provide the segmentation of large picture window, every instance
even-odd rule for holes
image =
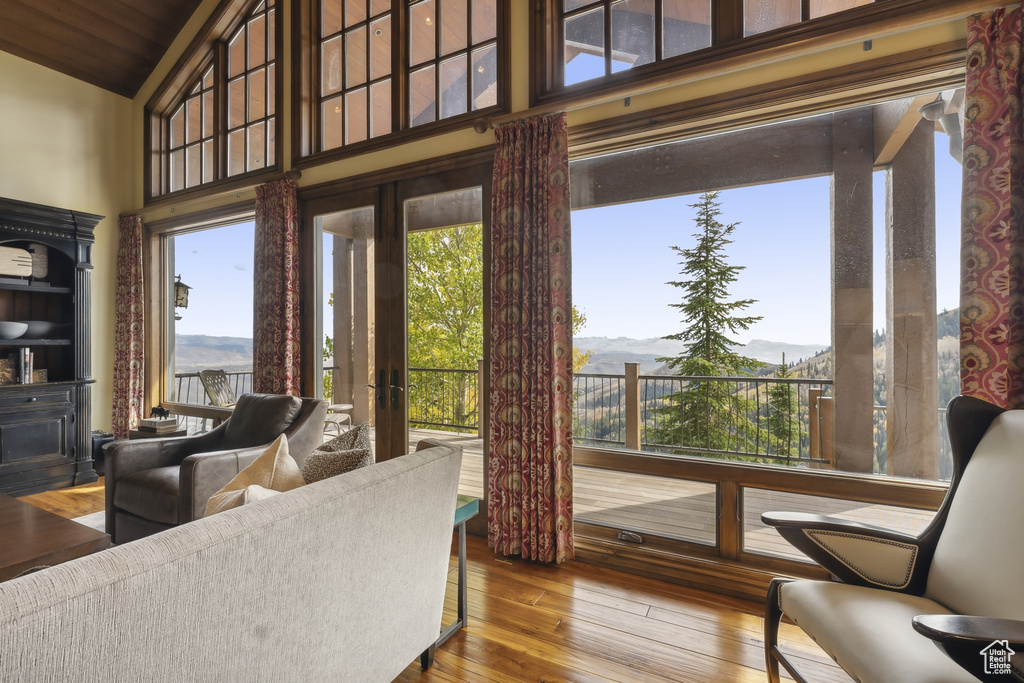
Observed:
[[[299,24],[306,27],[305,57],[300,59],[303,87],[309,90],[310,108],[298,117],[307,122],[298,145],[302,156],[356,146],[407,130],[496,110],[502,105],[501,53],[506,3],[502,0],[415,0],[397,3],[386,0],[308,0],[299,13]]]
[[[275,62],[278,38],[276,0],[225,0],[188,50],[185,66],[170,75],[147,105],[150,157],[148,196],[153,197],[190,189],[275,167],[277,163],[277,114],[278,75]]]

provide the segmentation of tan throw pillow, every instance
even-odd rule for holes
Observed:
[[[369,423],[365,422],[346,431],[336,438],[322,445],[308,456],[301,469],[302,476],[307,483],[312,483],[374,463],[374,458],[369,433]]]
[[[287,438],[283,434],[248,466],[241,471],[223,488],[211,496],[207,503],[206,516],[236,507],[305,485],[305,481],[296,462],[289,454]]]

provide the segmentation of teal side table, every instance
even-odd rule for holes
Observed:
[[[471,496],[459,495],[454,520],[454,526],[458,528],[459,537],[457,618],[453,623],[443,629],[438,639],[435,643],[435,648],[440,646],[444,643],[455,633],[466,625],[467,621],[468,588],[466,571],[466,522],[479,513],[480,500]]]

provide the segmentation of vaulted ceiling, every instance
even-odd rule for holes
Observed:
[[[129,98],[134,96],[202,0],[3,0],[0,12],[0,49],[17,56]]]

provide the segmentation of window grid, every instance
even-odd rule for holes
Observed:
[[[169,166],[170,192],[196,186],[214,179],[215,169],[214,133],[215,129],[214,108],[214,93],[215,83],[214,70],[211,65],[197,81],[169,118],[168,162]]]
[[[248,172],[276,165],[276,0],[256,0],[231,32],[215,42],[224,49],[212,49],[204,61],[202,74],[162,119],[163,174],[166,178],[153,193],[157,195],[187,189]]]
[[[227,175],[231,176],[263,168],[275,164],[276,119],[275,114],[275,65],[274,42],[276,13],[273,0],[266,0],[259,3],[227,43],[227,73],[229,78],[227,88]]]
[[[317,94],[315,116],[318,120],[315,151],[338,149],[402,130],[498,106],[498,0],[405,0],[396,4],[390,0],[316,0],[313,4],[317,25],[317,39],[312,78]]]
[[[557,25],[561,51],[561,85],[565,86],[608,76],[614,73],[690,53],[716,44],[713,18],[722,6],[730,7],[742,17],[742,38],[872,3],[875,0],[560,0]]]
[[[389,0],[320,0],[320,91],[321,148],[327,150],[385,135],[392,131],[392,82],[391,49],[393,34],[391,4]]]

